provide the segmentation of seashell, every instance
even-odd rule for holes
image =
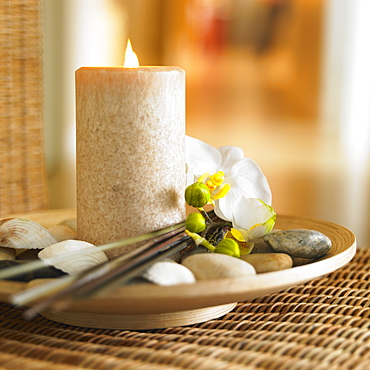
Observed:
[[[47,229],[34,221],[16,218],[6,219],[0,221],[0,246],[21,249],[41,249],[57,242],[57,241]]]
[[[68,219],[61,222],[60,225],[64,225],[68,226],[72,229],[77,232],[77,219],[75,218],[70,218],[72,219]]]
[[[108,258],[104,252],[98,251],[99,252],[79,257],[75,257],[67,260],[59,261],[55,263],[52,263],[53,266],[71,275],[75,275],[86,269],[90,268],[108,261]],[[96,248],[96,246],[90,243],[84,241],[76,240],[67,240],[51,245],[45,248],[39,252],[38,257],[45,262],[50,264],[48,260],[53,257],[64,254],[68,254],[75,251],[92,248]]]
[[[295,229],[293,230],[288,230],[280,231],[265,235],[263,239],[268,244],[277,252],[281,252],[297,257],[309,259],[313,259],[321,257],[327,254],[331,247],[331,240],[325,235],[320,232],[314,230],[300,229]]]
[[[164,260],[155,263],[148,268],[142,273],[141,277],[155,284],[166,286],[174,285],[179,284],[185,284],[194,283],[196,280],[194,274],[186,267],[171,260]]]
[[[55,239],[59,242],[66,240],[77,239],[77,232],[69,226],[63,224],[59,224],[48,228],[48,231],[53,235]]]
[[[0,260],[15,260],[15,249],[12,248],[0,247]]]
[[[183,260],[182,264],[190,269],[194,274],[197,280],[217,279],[224,278],[238,277],[254,275],[256,274],[254,267],[250,264],[238,258],[223,254],[213,253],[206,253],[202,254],[198,254],[187,257]]]

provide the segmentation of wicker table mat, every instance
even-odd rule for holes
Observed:
[[[5,369],[169,369],[300,369],[370,369],[370,249],[360,249],[352,261],[341,269],[305,284],[293,287],[280,293],[273,294],[238,304],[235,309],[222,318],[197,325],[139,332],[131,331],[89,329],[56,323],[40,316],[29,322],[22,320],[22,310],[0,302],[0,366]]]

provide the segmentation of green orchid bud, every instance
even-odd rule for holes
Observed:
[[[206,222],[203,216],[199,213],[195,212],[196,213],[191,213],[187,218],[185,225],[185,228],[191,232],[195,233],[199,233],[205,230],[206,228]]]
[[[214,251],[216,253],[226,254],[235,257],[240,257],[240,251],[238,243],[234,240],[229,238],[225,238],[217,245]]]
[[[188,205],[191,206],[198,208],[202,207],[207,204],[210,200],[211,196],[209,188],[203,183],[199,182],[197,182],[193,184],[188,186],[185,191],[185,200]]]

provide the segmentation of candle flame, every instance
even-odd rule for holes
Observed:
[[[130,39],[128,39],[128,40],[125,52],[124,67],[127,68],[135,68],[139,67],[139,61],[137,56],[135,52],[133,51]]]

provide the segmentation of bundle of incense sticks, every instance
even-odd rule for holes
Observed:
[[[129,253],[120,256],[107,262],[84,271],[77,275],[66,275],[62,277],[28,289],[11,296],[11,303],[20,306],[26,305],[30,307],[25,313],[26,318],[31,318],[44,309],[59,302],[59,306],[67,307],[74,299],[86,298],[99,293],[106,292],[136,276],[152,264],[185,248],[193,243],[192,239],[184,233],[184,222],[166,228],[142,235],[103,245],[90,249],[86,249],[68,254],[54,257],[46,261],[39,260],[18,266],[7,268],[0,271],[0,279],[7,279],[33,270],[42,268],[54,262],[66,260],[116,248],[140,241],[149,240],[147,243]]]
[[[152,264],[177,252],[193,244],[193,240],[184,233],[179,233],[163,241],[152,241],[141,247],[139,253],[134,257],[130,258],[124,255],[80,274],[78,278],[71,280],[71,276],[66,277],[68,284],[62,283],[62,288],[52,295],[45,298],[40,301],[35,301],[35,292],[37,295],[37,285],[31,297],[30,307],[24,314],[26,319],[31,319],[36,315],[51,306],[59,310],[66,309],[74,300],[87,298],[98,295],[104,295],[119,285],[123,284],[138,275]],[[22,301],[24,305],[27,298],[27,294],[20,293],[13,296],[13,303],[19,304]],[[53,281],[50,286],[53,288]],[[44,285],[43,291],[46,290]]]

